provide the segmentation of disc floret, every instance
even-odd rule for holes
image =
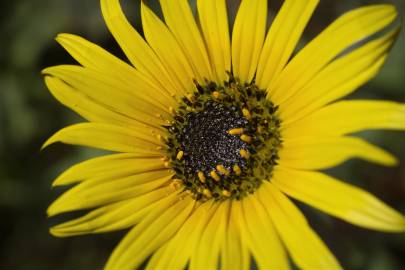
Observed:
[[[174,117],[167,128],[169,135],[166,142],[167,148],[168,162],[175,172],[174,178],[177,186],[181,185],[185,190],[190,192],[196,200],[207,200],[213,198],[217,200],[231,199],[239,199],[253,192],[260,186],[262,182],[270,180],[273,168],[276,164],[281,141],[279,129],[280,121],[277,115],[277,108],[266,96],[266,92],[258,88],[254,83],[248,84],[242,84],[236,79],[232,77],[222,86],[212,82],[208,82],[204,85],[196,84],[196,91],[182,98],[177,109],[171,109]]]

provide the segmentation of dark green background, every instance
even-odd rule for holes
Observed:
[[[122,57],[122,53],[108,32],[102,19],[98,0],[49,0],[37,1],[19,0],[15,1],[0,1],[0,269],[78,269],[101,269],[111,251],[125,232],[60,239],[48,235],[48,227],[64,218],[47,219],[45,212],[50,202],[60,194],[61,190],[51,190],[50,185],[55,176],[70,165],[95,154],[94,151],[61,145],[55,145],[43,152],[39,151],[41,145],[48,136],[64,126],[81,120],[54,100],[44,86],[40,70],[49,66],[74,62],[53,39],[60,32],[79,34]],[[300,205],[312,224],[347,269],[389,270],[405,269],[405,234],[388,234],[364,230],[327,216],[304,206]],[[384,168],[356,160],[348,162],[330,172],[372,192],[405,214],[405,132],[366,132],[361,135],[391,151],[402,161],[400,167]],[[381,73],[350,98],[363,98],[405,101],[405,33],[402,33]],[[354,7],[378,1],[324,0],[306,31],[304,41],[314,36],[340,14]],[[139,0],[124,0],[125,9],[132,22],[139,28]],[[405,6],[404,0],[380,1],[396,4],[403,18]],[[281,0],[275,0],[270,3],[273,15]],[[239,1],[228,1],[234,11]],[[156,6],[156,1],[147,1],[152,5]]]

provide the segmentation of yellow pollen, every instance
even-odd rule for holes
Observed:
[[[168,161],[168,157],[163,157],[159,159],[162,161]]]
[[[203,190],[203,195],[208,198],[211,198],[212,196],[212,192],[211,194],[210,190],[206,189]]]
[[[193,112],[194,110],[192,107],[188,106],[187,105],[186,110],[189,112]]]
[[[162,150],[164,148],[162,146],[158,146],[157,145],[156,150]]]
[[[181,160],[183,158],[184,152],[185,151],[179,151],[177,154],[176,158],[179,160]]]
[[[195,96],[191,94],[187,94],[186,97],[191,103],[194,103],[195,101]]]
[[[241,140],[246,142],[249,143],[251,142],[252,138],[250,136],[243,134],[242,134],[240,138],[241,138]]]
[[[218,171],[225,175],[229,175],[229,171],[222,165],[217,165],[216,168]]]
[[[176,112],[173,107],[169,107],[169,111],[171,114],[175,114]]]
[[[231,193],[227,190],[224,189],[222,192],[222,195],[226,197],[230,197],[231,195]]]
[[[244,149],[240,149],[239,154],[240,152],[240,154],[243,158],[248,159],[250,156],[249,152]]]
[[[233,171],[234,171],[236,175],[240,175],[242,171],[241,172],[241,168],[237,165],[235,164],[233,167]]]
[[[164,161],[164,167],[169,168],[170,168],[170,162],[166,161],[165,163]]]
[[[210,172],[210,176],[216,181],[220,181],[220,178],[218,174],[217,174],[214,170]]]
[[[238,135],[243,133],[243,128],[235,128],[230,130],[227,132],[231,135]]]
[[[214,91],[212,94],[213,98],[216,99],[220,99],[221,95],[218,91]]]
[[[242,113],[245,118],[250,119],[251,118],[251,114],[249,110],[245,108],[243,108],[242,111]]]
[[[260,126],[257,128],[257,132],[260,134],[263,133],[264,129],[262,126]]]
[[[178,190],[183,184],[183,182],[179,179],[173,179],[172,183],[169,185],[176,190]]]
[[[162,135],[159,134],[156,136],[157,138],[160,142],[164,142],[165,144],[166,140]]]
[[[206,178],[203,172],[199,171],[197,174],[199,178],[199,180],[203,183],[205,183],[206,179]]]

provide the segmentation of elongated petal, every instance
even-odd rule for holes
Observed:
[[[260,57],[256,78],[257,85],[262,89],[267,89],[271,83],[280,73],[290,58],[307,24],[320,0],[286,0],[275,18],[267,35]]]
[[[81,217],[58,225],[51,228],[50,232],[54,235],[60,237],[64,237],[94,233],[103,233],[111,231],[119,230],[128,228],[138,223],[151,212],[158,208],[161,208],[163,203],[168,204],[172,203],[176,198],[176,194],[171,187],[163,187],[132,199],[124,200],[98,208]]]
[[[84,161],[73,166],[66,170],[55,179],[53,186],[67,185],[91,179],[96,179],[100,182],[112,180],[119,178],[146,172],[155,171],[160,171],[169,174],[162,161],[158,159],[159,155],[155,156],[141,153],[126,153],[124,154],[115,154],[98,157]]]
[[[288,195],[332,215],[347,221],[356,225],[372,229],[390,232],[401,232],[405,231],[405,217],[369,193],[358,188],[344,183],[322,173],[305,171],[300,171],[282,168],[278,168],[275,173],[273,183]]]
[[[388,53],[399,32],[399,27],[382,37],[373,41],[371,41],[350,53],[334,61],[319,73],[312,81],[289,100],[283,104],[283,109],[280,118],[285,119],[284,124],[287,124],[305,116],[328,103],[349,94],[365,83],[376,75],[384,63]]]
[[[164,124],[164,121],[158,116],[163,115],[168,117],[170,115],[168,105],[163,97],[156,95],[156,91],[150,90],[146,82],[129,78],[125,81],[103,75],[102,73],[77,66],[62,65],[45,69],[43,73],[50,76],[57,77],[78,91],[90,97],[99,104],[126,116],[151,125],[155,124],[157,126]],[[142,89],[142,91],[134,91],[134,89]]]
[[[141,36],[130,24],[127,20],[120,6],[119,0],[101,0],[101,7],[104,19],[109,29],[129,59],[140,72],[141,72],[156,84],[165,89],[170,93],[177,94],[181,94],[180,85],[171,79],[171,77],[167,70],[165,69],[157,56]]]
[[[179,44],[174,36],[167,27],[142,1],[141,4],[141,11],[143,27],[145,36],[149,44],[157,54],[160,59],[172,78],[180,83],[182,92],[185,93],[190,92],[194,86],[193,79],[198,79],[181,48]]]
[[[131,75],[136,70],[130,66],[123,61],[114,56],[110,53],[99,46],[79,36],[71,34],[60,34],[56,37],[56,41],[62,45],[70,55],[78,61],[82,66],[98,70],[98,71],[115,76],[122,77],[124,78]],[[113,69],[110,67],[115,67]]]
[[[193,251],[190,262],[190,270],[201,270],[212,269],[216,269],[219,261],[220,253],[220,249],[223,244],[223,235],[225,234],[225,230],[229,215],[229,201],[224,201],[219,204],[218,208],[204,229],[201,235],[200,241]]]
[[[67,191],[61,196],[59,198],[66,196],[64,194],[69,195],[71,197],[75,196],[82,197],[93,199],[101,194],[106,194],[110,192],[123,191],[133,188],[139,189],[148,189],[148,186],[141,186],[144,184],[151,184],[153,190],[155,185],[159,185],[159,182],[164,183],[172,177],[173,175],[164,170],[156,170],[154,171],[148,171],[124,177],[120,177],[113,179],[109,181],[100,181],[97,178],[88,180],[80,183],[75,186]]]
[[[387,101],[380,101],[355,100],[351,101],[341,101],[327,106],[300,120],[284,128],[283,133],[283,138],[294,138],[302,136],[317,136],[326,135],[337,136],[370,129],[380,129],[401,130],[405,130],[405,105],[399,103]]]
[[[238,227],[240,219],[236,224],[235,220],[239,215],[234,211],[240,211],[235,209],[235,203],[238,204],[239,202],[232,201],[231,203],[230,216],[226,230],[226,232],[223,237],[225,238],[221,251],[221,270],[250,270],[250,256],[248,248],[246,243],[242,242],[241,236],[242,232],[240,226]],[[240,207],[237,209],[241,209]]]
[[[146,135],[143,133],[136,130],[112,125],[97,123],[83,123],[77,124],[65,128],[59,131],[46,141],[42,148],[44,148],[54,143],[59,142],[67,144],[79,145],[117,152],[154,153],[159,153],[157,147],[161,144],[155,137]]]
[[[243,0],[240,5],[234,24],[232,36],[232,58],[233,74],[240,79],[242,83],[249,83],[253,78],[255,74],[260,54],[263,44],[266,30],[267,10],[267,0]]]
[[[63,33],[65,34],[60,34],[56,37],[56,41],[63,46],[70,55],[74,58],[83,66],[89,68],[98,70],[100,72],[125,79],[132,76],[136,71],[133,67],[113,55],[99,46],[79,36]]]
[[[123,200],[131,199],[150,192],[168,183],[172,176],[170,175],[165,177],[155,178],[158,177],[155,173],[144,173],[103,183],[99,183],[90,180],[79,184],[65,192],[54,201],[48,209],[48,215],[50,216],[61,213],[76,210],[93,208],[110,204]]]
[[[397,13],[394,7],[390,5],[371,5],[373,6],[362,7],[346,13],[328,27],[295,56],[282,73],[279,78],[270,85],[268,90],[272,100],[277,104],[281,104],[296,93],[307,84],[318,74],[321,69],[342,52],[358,42],[376,33],[391,23],[396,17]]]
[[[214,70],[217,82],[222,83],[228,79],[227,72],[231,72],[231,56],[230,41],[228,20],[227,9],[225,0],[197,0],[197,4],[200,24],[205,40],[213,70]]]
[[[153,84],[153,80],[148,79],[135,69],[95,44],[75,35],[67,34],[59,34],[56,39],[79,63],[85,67],[96,70],[108,76],[113,76],[121,79],[125,81],[131,81],[135,78],[141,78],[149,83],[156,92],[155,94],[165,95],[167,103],[173,105],[175,101],[168,91],[159,85]],[[132,89],[135,91],[144,91],[144,89]]]
[[[243,227],[240,229],[243,230],[242,236],[248,245],[248,246],[260,269],[277,269],[281,270],[286,269],[290,269],[287,257],[283,246],[277,234],[270,217],[263,207],[259,200],[253,195],[242,200],[241,205],[242,206],[240,219],[243,219]]]
[[[199,29],[198,28],[190,7],[188,0],[160,0],[161,7],[164,15],[165,21],[176,38],[183,51],[190,63],[197,78],[201,83],[204,79],[213,80],[213,75],[206,48]]]
[[[258,192],[260,199],[271,218],[279,234],[296,265],[301,269],[342,269],[336,259],[326,246],[313,230],[309,226],[305,218],[292,202],[284,195],[271,183],[264,183]]]
[[[192,254],[196,247],[200,242],[200,239],[204,230],[218,207],[218,205],[213,205],[213,203],[204,203],[199,206],[186,221],[173,238],[164,246],[157,251],[152,257],[148,264],[147,268],[148,270],[161,269],[181,270],[185,268]]]
[[[371,162],[388,166],[393,166],[397,164],[397,160],[392,155],[381,149],[368,143],[362,139],[351,137],[303,137],[299,139],[290,139],[286,140],[284,146],[279,152],[280,157],[279,164],[293,168],[313,170],[325,169],[336,166],[349,159],[354,158],[361,158]]]
[[[112,109],[92,99],[84,93],[75,89],[60,79],[55,77],[47,76],[46,75],[45,80],[47,87],[55,98],[64,105],[77,113],[85,119],[89,121],[94,122],[113,124],[121,126],[130,126],[132,125],[137,126],[141,123],[136,120],[125,115],[118,113]]]
[[[151,254],[167,241],[172,238],[175,233],[179,230],[194,208],[195,201],[189,197],[181,199],[179,198],[177,202],[173,204],[162,205],[162,207],[152,212],[129,232],[114,251],[107,263],[105,269],[135,269]]]

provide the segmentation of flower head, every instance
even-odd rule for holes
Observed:
[[[386,101],[349,100],[339,101],[376,75],[384,62],[399,30],[396,26],[382,33],[396,18],[396,9],[389,5],[375,5],[359,8],[341,16],[293,56],[297,44],[317,4],[317,0],[286,0],[267,31],[267,0],[242,0],[230,36],[225,0],[197,0],[198,25],[187,0],[160,0],[165,23],[142,2],[141,7],[144,38],[128,23],[117,0],[101,0],[102,12],[108,27],[132,64],[127,64],[90,42],[73,35],[61,34],[56,39],[81,65],[65,65],[48,68],[43,71],[48,88],[59,101],[89,121],[62,129],[50,138],[44,145],[60,142],[117,152],[88,160],[69,168],[54,181],[55,186],[75,184],[49,207],[48,214],[52,216],[70,211],[88,209],[89,213],[79,218],[50,228],[53,235],[66,236],[105,232],[130,228],[129,232],[113,252],[106,265],[106,269],[135,269],[151,256],[147,269],[210,269],[248,269],[251,259],[255,260],[260,269],[289,269],[288,253],[299,269],[341,269],[340,264],[308,224],[305,218],[287,196],[294,198],[353,224],[372,229],[390,232],[405,232],[405,217],[370,194],[319,172],[355,157],[388,166],[396,164],[396,159],[384,150],[350,134],[367,129],[405,129],[405,105]]]

